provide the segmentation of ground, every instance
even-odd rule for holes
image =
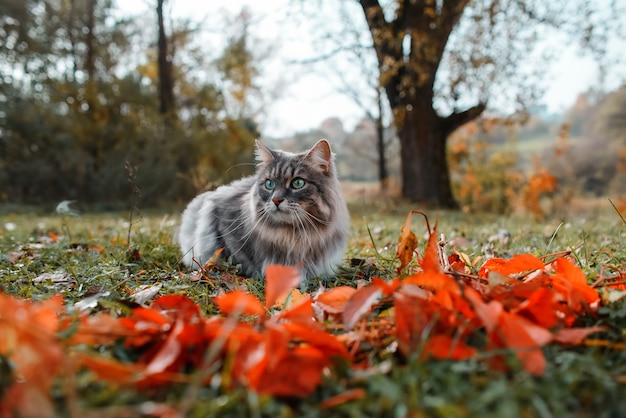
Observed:
[[[423,360],[417,355],[401,355],[382,339],[386,348],[361,346],[359,352],[371,367],[359,371],[343,360],[324,370],[321,383],[312,393],[304,397],[259,395],[242,385],[228,386],[224,369],[206,385],[183,383],[155,388],[124,388],[81,370],[70,379],[55,379],[49,391],[56,416],[238,416],[496,416],[619,416],[626,411],[626,353],[624,346],[626,331],[626,303],[619,292],[597,286],[604,303],[594,311],[577,318],[577,327],[603,326],[607,329],[574,346],[549,344],[541,348],[548,362],[544,373],[538,376],[528,372],[509,354],[505,370],[493,370],[484,359],[495,354],[487,351],[467,360]],[[148,306],[160,295],[183,295],[190,298],[207,318],[219,314],[213,297],[243,286],[263,301],[264,281],[247,281],[233,274],[234,266],[221,266],[199,278],[181,270],[179,252],[172,238],[179,221],[180,209],[134,212],[131,223],[129,213],[89,213],[63,217],[46,210],[4,208],[0,228],[0,290],[12,298],[43,301],[60,294],[67,310],[79,303],[94,305],[89,312],[113,312],[123,317],[139,303]],[[626,223],[610,206],[606,204],[563,217],[537,222],[523,216],[479,215],[425,210],[431,224],[437,224],[449,254],[456,250],[478,265],[491,256],[509,258],[520,253],[544,256],[570,250],[572,260],[584,273],[590,285],[604,275],[623,274],[626,263]],[[323,283],[327,288],[368,283],[376,275],[389,282],[397,276],[396,246],[407,214],[415,206],[365,192],[350,193],[353,227],[345,263],[337,278]],[[0,351],[0,397],[12,385],[12,354]],[[103,345],[100,352],[125,361],[136,360],[142,353],[119,344]],[[423,255],[428,236],[423,218],[414,215],[411,228],[419,238],[417,252]],[[316,291],[320,283],[311,283],[307,290]],[[163,409],[148,411],[148,405],[158,405]],[[385,305],[377,309],[384,319]]]

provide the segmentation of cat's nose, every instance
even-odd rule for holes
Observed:
[[[284,198],[278,198],[274,197],[276,198],[272,198],[272,200],[276,207],[277,207],[281,204],[280,203],[284,201]]]

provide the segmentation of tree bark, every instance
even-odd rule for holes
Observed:
[[[450,134],[460,126],[478,117],[485,109],[486,105],[482,103],[462,112],[452,114],[444,118],[437,115],[433,108],[430,96],[425,94],[424,96],[417,96],[415,101],[404,108],[397,108],[395,111],[399,134],[401,151],[402,196],[412,201],[449,209],[458,209],[458,204],[453,196],[449,168],[447,160],[447,141]]]
[[[378,172],[381,191],[386,191],[388,187],[388,171],[386,161],[386,148],[384,136],[384,128],[382,108],[383,106],[380,88],[377,88],[377,95],[378,115],[376,119],[377,146],[378,162]]]
[[[94,31],[95,25],[95,12],[97,0],[90,0],[87,5],[87,16],[86,28],[87,32],[85,40],[87,52],[85,64],[85,69],[88,75],[88,80],[93,81],[95,77],[95,60],[96,54],[95,47],[95,35]]]
[[[163,8],[163,4],[165,0],[157,0],[158,34],[158,64],[159,90],[160,112],[165,118],[166,123],[170,123],[175,116],[175,105],[174,88],[172,68],[172,58],[168,46],[168,42],[164,27]]]
[[[400,143],[402,186],[402,196],[412,201],[435,205],[441,204],[438,189],[439,181],[438,174],[440,169],[437,163],[439,159],[436,154],[440,148],[438,144],[441,138],[441,133],[436,131],[438,124],[438,118],[426,100],[416,100],[402,109],[396,109],[395,113]]]

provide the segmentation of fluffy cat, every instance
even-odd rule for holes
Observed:
[[[183,213],[179,239],[185,265],[195,269],[210,259],[218,249],[223,248],[222,256],[227,258],[232,256],[235,262],[241,265],[244,274],[264,273],[266,267],[271,264],[301,267],[302,278],[334,275],[336,267],[341,262],[346,246],[349,229],[349,216],[346,204],[342,195],[329,143],[323,138],[308,151],[295,154],[283,151],[270,149],[256,141],[256,174],[201,194],[191,201]]]

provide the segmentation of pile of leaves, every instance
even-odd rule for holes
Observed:
[[[313,393],[322,381],[346,367],[362,374],[386,372],[381,367],[381,358],[392,355],[400,366],[415,357],[421,360],[474,360],[495,371],[519,368],[539,377],[547,370],[543,349],[548,344],[581,345],[590,334],[606,330],[599,326],[581,327],[575,325],[601,307],[601,298],[566,252],[539,258],[530,254],[519,254],[507,259],[470,260],[466,254],[447,250],[446,242],[439,237],[436,226],[430,231],[424,253],[417,254],[417,238],[411,230],[412,211],[407,217],[398,246],[396,277],[387,281],[379,277],[353,286],[340,286],[302,295],[298,269],[271,265],[266,272],[264,301],[242,289],[219,293],[212,300],[222,315],[203,315],[201,307],[185,295],[162,295],[147,305],[137,305],[126,311],[114,308],[93,310],[65,304],[60,294],[38,303],[0,293],[0,416],[53,416],[55,408],[50,389],[60,376],[70,378],[78,373],[91,373],[97,381],[144,390],[173,387],[183,382],[191,387],[214,386],[226,392],[242,386],[257,394],[283,398],[305,397]],[[323,409],[365,397],[364,389],[354,388],[323,400]],[[145,413],[154,416],[181,416],[186,406],[162,406]],[[623,289],[621,273],[612,287]]]

